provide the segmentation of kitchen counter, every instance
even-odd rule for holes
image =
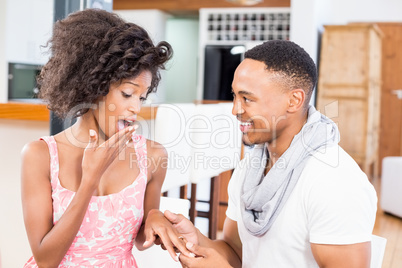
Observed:
[[[42,121],[49,121],[50,116],[47,108],[45,104],[41,103],[16,102],[15,102],[10,102],[6,103],[0,103],[0,118],[3,119],[25,120]]]
[[[49,122],[50,118],[49,110],[47,109],[47,105],[39,100],[30,100],[28,101],[11,101],[7,103],[0,103],[0,119],[24,120],[41,121]],[[157,105],[153,104],[154,105],[146,105],[142,106],[140,113],[138,115],[138,120],[151,120],[155,118],[157,111]],[[222,102],[228,102],[224,101],[202,100],[204,101],[195,101],[194,104],[210,104]]]
[[[47,108],[46,104],[41,103],[37,102],[33,103],[27,102],[10,102],[6,103],[0,103],[0,119],[26,120],[41,121],[50,121],[50,116],[49,111]],[[151,120],[155,118],[157,110],[156,104],[151,106],[143,106],[140,113],[138,115],[138,120]]]

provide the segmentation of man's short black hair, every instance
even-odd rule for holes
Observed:
[[[301,88],[306,92],[306,104],[307,106],[317,82],[317,69],[315,63],[306,51],[294,42],[281,40],[274,40],[272,41],[268,41],[249,50],[245,54],[245,58],[256,60],[265,63],[267,71],[275,72],[283,76],[287,80],[283,82],[289,90]]]

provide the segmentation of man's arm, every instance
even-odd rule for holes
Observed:
[[[231,266],[236,267],[241,267],[242,251],[242,244],[238,232],[237,222],[230,219],[226,218],[224,223],[223,232],[223,240],[211,240],[203,235],[198,231],[200,237],[201,237],[199,245],[203,247],[212,248],[214,249],[221,255],[229,262]]]
[[[354,268],[370,268],[371,252],[371,242],[362,242],[364,243],[359,243],[347,245],[335,245],[317,244],[311,243],[311,247],[313,255],[318,265],[322,268],[333,268],[331,267],[339,268],[343,267]]]

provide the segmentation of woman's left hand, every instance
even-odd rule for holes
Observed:
[[[145,241],[143,245],[144,248],[149,248],[154,243],[156,239],[160,239],[160,243],[164,246],[171,256],[175,261],[179,261],[175,251],[175,247],[182,254],[193,259],[195,255],[189,251],[186,247],[186,242],[184,238],[180,235],[169,221],[165,217],[163,213],[156,209],[153,209],[149,211],[145,224],[144,232],[145,236]]]

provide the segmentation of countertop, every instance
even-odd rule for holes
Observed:
[[[43,102],[32,100],[34,101],[11,101],[7,103],[0,103],[0,119],[24,120],[45,121],[50,121],[50,114],[47,108],[46,104],[42,103]],[[141,108],[141,112],[138,114],[138,118],[144,120],[151,120],[155,118],[157,110],[157,105],[145,105]]]

